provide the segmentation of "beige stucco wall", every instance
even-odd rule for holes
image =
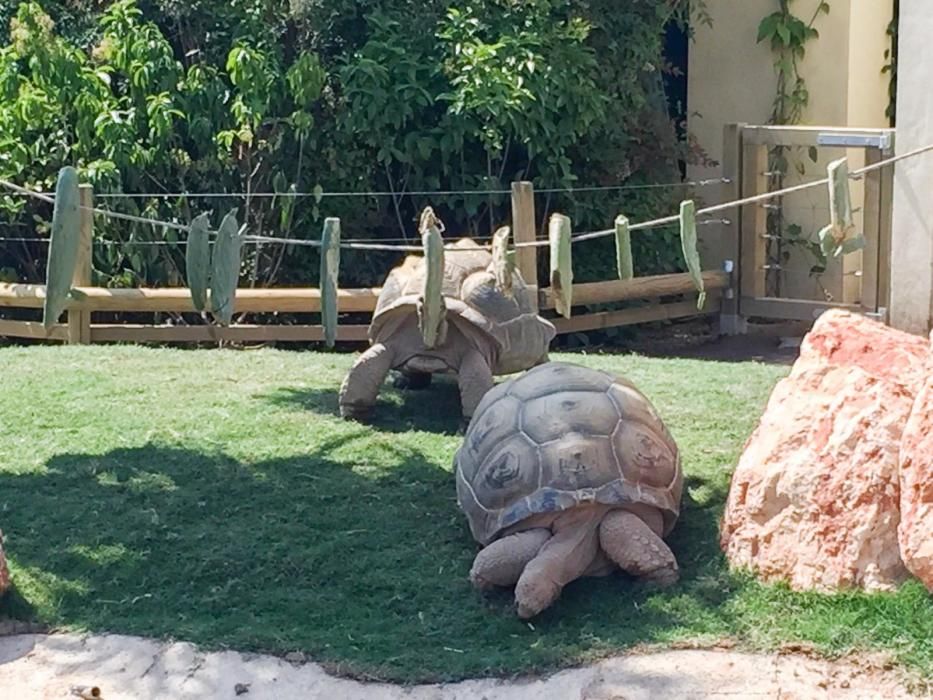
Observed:
[[[777,0],[707,0],[713,19],[713,27],[698,27],[690,52],[688,98],[690,130],[714,161],[722,160],[722,128],[729,122],[768,123],[777,86],[770,47],[756,42],[759,21],[777,9]],[[804,125],[843,127],[887,127],[888,81],[882,71],[888,40],[885,32],[893,12],[893,0],[830,0],[831,13],[819,16],[815,25],[821,37],[808,43],[801,69],[811,95],[802,121]],[[799,298],[825,299],[827,294],[837,301],[858,302],[860,254],[852,255],[841,261],[832,261],[828,270],[819,280],[809,274],[814,260],[808,253],[792,248],[791,258],[785,265],[782,295]],[[788,222],[800,225],[805,234],[814,236],[828,221],[828,197],[824,191],[813,190],[787,198],[784,203]],[[861,152],[821,148],[819,162],[810,162],[805,149],[791,154],[792,165],[799,163],[806,169],[802,176],[793,171],[786,181],[789,185],[823,176],[828,161],[848,154],[851,169],[863,164]],[[725,255],[724,241],[727,231],[713,226],[703,228],[704,266],[716,267]],[[820,0],[799,0],[792,7],[797,15],[809,20]],[[687,174],[693,179],[721,176],[721,167],[692,167]],[[861,205],[861,189],[857,185],[852,191],[857,206]],[[716,200],[719,194],[712,190],[701,193],[708,200]]]

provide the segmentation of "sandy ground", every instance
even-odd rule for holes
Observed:
[[[641,700],[654,699],[745,698],[783,700],[810,698],[888,699],[918,697],[907,692],[896,670],[885,664],[863,658],[833,662],[799,654],[754,655],[725,650],[677,650],[620,656],[587,668],[561,672],[544,679],[517,681],[478,680],[451,684],[404,687],[366,683],[332,677],[314,663],[292,663],[276,657],[228,652],[204,653],[188,643],[164,643],[128,636],[28,635],[0,637],[0,694],[4,699],[29,700],[75,697],[76,687],[98,686],[103,700],[181,699],[304,700],[519,700]]]

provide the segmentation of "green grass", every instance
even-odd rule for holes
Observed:
[[[336,418],[336,390],[351,360],[348,355],[269,351],[187,351],[116,347],[0,348],[0,515],[17,590],[5,603],[7,613],[62,627],[185,639],[211,647],[283,653],[299,649],[341,673],[392,680],[417,681],[542,671],[580,663],[639,644],[732,638],[748,648],[773,648],[785,642],[810,642],[828,654],[857,649],[886,649],[924,676],[933,673],[933,599],[915,582],[889,595],[803,595],[728,573],[717,545],[719,518],[733,465],[774,384],[787,369],[756,364],[650,359],[633,356],[557,356],[630,376],[654,402],[682,447],[687,478],[684,512],[670,540],[683,570],[682,582],[668,592],[649,591],[622,575],[578,581],[567,588],[559,602],[529,626],[515,618],[508,593],[485,598],[471,590],[466,577],[476,549],[456,504],[451,464],[458,440],[456,386],[442,381],[425,394],[384,390],[373,427],[347,423]]]

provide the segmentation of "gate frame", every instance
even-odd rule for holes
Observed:
[[[745,333],[748,318],[752,316],[766,319],[812,321],[829,309],[841,308],[887,322],[890,291],[891,232],[894,167],[886,167],[865,174],[863,219],[866,244],[864,249],[861,279],[862,290],[859,304],[766,296],[764,268],[767,245],[767,211],[759,205],[747,205],[731,220],[726,229],[728,245],[726,258],[734,261],[738,292],[732,299],[724,298],[720,327],[722,334]],[[791,126],[759,126],[731,122],[724,127],[723,175],[726,180],[722,193],[723,201],[735,200],[767,192],[767,148],[775,146],[862,149],[866,152],[866,165],[875,164],[894,153],[895,129],[871,129]]]

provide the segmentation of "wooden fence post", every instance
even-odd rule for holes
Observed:
[[[91,285],[92,278],[93,212],[94,200],[93,185],[83,184],[79,186],[79,209],[80,235],[75,268],[72,281],[72,287],[86,287]],[[67,315],[68,327],[67,337],[69,344],[89,344],[91,340],[90,324],[91,318],[91,310],[69,310]]]
[[[724,335],[736,335],[744,333],[747,327],[745,320],[739,313],[740,266],[741,256],[742,210],[735,210],[727,214],[730,218],[730,223],[722,225],[724,258],[723,265],[724,271],[731,274],[731,283],[729,288],[724,291],[721,302],[721,310],[719,322],[719,332]],[[722,173],[727,182],[723,183],[720,192],[720,201],[734,201],[740,198],[742,190],[742,131],[745,123],[731,123],[724,126]]]
[[[533,242],[536,238],[536,222],[534,196],[534,189],[531,181],[512,182],[511,188],[512,214],[512,235],[515,243]],[[536,306],[538,297],[537,248],[533,246],[516,248],[516,266],[526,285],[533,288],[532,298]]]

